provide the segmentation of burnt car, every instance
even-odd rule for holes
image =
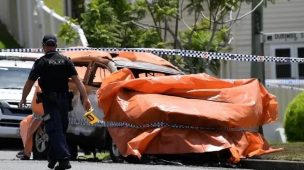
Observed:
[[[179,75],[184,73],[172,64],[162,58],[151,53],[127,52],[120,52],[110,53],[101,51],[89,50],[84,51],[70,51],[62,52],[63,55],[70,57],[75,66],[78,73],[84,84],[93,107],[95,116],[102,120],[103,120],[104,116],[103,110],[99,108],[96,94],[105,79],[113,74],[112,73],[127,67],[133,74],[136,78],[156,76]],[[69,126],[67,132],[67,140],[73,160],[77,158],[78,150],[79,147],[85,151],[110,150],[111,156],[114,160],[120,156],[115,145],[112,141],[106,127],[102,125],[102,123],[91,125],[84,116],[85,112],[86,112],[82,106],[80,95],[76,87],[73,83],[69,83],[70,91],[72,91],[74,95],[72,102],[73,110],[69,112]],[[36,102],[36,94],[32,101],[32,105],[33,115],[27,116],[20,124],[20,131],[26,152],[33,152],[33,159],[45,159],[48,145],[48,137],[45,131],[42,120],[43,112],[42,105]],[[36,85],[36,93],[40,90]]]
[[[280,148],[272,149],[259,130],[260,126],[276,121],[278,117],[278,103],[275,96],[269,93],[265,87],[256,79],[252,78],[247,79],[227,80],[222,79],[203,73],[198,74],[178,75],[137,78],[131,70],[125,68],[116,72],[111,76],[107,77],[98,92],[98,102],[104,113],[104,121],[112,125],[107,128],[113,142],[113,146],[117,146],[116,158],[138,161],[146,160],[145,158],[149,157],[166,159],[176,157],[184,161],[186,158],[193,162],[195,159],[202,163],[207,163],[215,161],[214,163],[237,163],[243,158],[258,156],[280,150]]]

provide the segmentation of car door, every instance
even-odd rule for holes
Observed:
[[[76,67],[78,73],[80,77],[83,77],[83,81],[89,98],[91,103],[94,110],[94,115],[98,117],[101,121],[104,116],[103,112],[98,106],[97,98],[96,93],[98,89],[101,85],[103,79],[111,74],[110,70],[106,63],[96,62],[92,62],[90,63],[74,63]],[[80,94],[74,85],[70,85],[71,90],[72,89],[74,96],[72,101],[73,109],[69,114],[69,122],[68,133],[71,133],[91,137],[89,136],[95,135],[97,136],[101,134],[97,133],[101,127],[95,126],[90,125],[86,118],[84,117],[85,111],[82,105]]]

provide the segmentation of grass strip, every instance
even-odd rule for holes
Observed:
[[[289,142],[291,143],[286,143],[274,144],[270,145],[274,148],[283,148],[283,150],[278,152],[273,153],[264,155],[261,156],[262,159],[275,160],[279,160],[298,161],[304,161],[304,142]]]

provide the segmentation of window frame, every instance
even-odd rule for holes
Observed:
[[[94,77],[98,68],[101,67],[104,69],[108,70],[111,74],[112,72],[110,68],[109,70],[109,68],[105,63],[97,62],[92,62],[91,64],[91,68],[88,72],[88,74],[87,85],[95,87],[97,87],[97,86],[93,84]],[[100,86],[102,83],[101,81],[101,83]]]
[[[298,43],[291,43],[287,44],[287,43],[285,44],[272,44],[270,47],[270,56],[275,56],[276,50],[279,49],[284,49],[289,48],[290,50],[290,57],[293,57],[298,58],[298,48],[304,48],[304,44]],[[299,63],[295,62],[292,62],[290,63],[291,67],[291,77],[288,78],[292,79],[299,79]],[[271,77],[274,79],[278,79],[276,73],[276,62],[275,62],[271,64]]]

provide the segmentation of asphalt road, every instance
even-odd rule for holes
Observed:
[[[170,165],[157,165],[135,164],[131,164],[127,163],[119,164],[121,163],[101,162],[95,162],[81,161],[83,162],[75,161],[70,162],[72,166],[72,170],[95,170],[99,169],[108,170],[130,170],[128,169],[137,170],[173,170],[171,169],[178,170],[198,170],[206,169],[211,170],[218,169],[222,170],[227,169],[232,169],[230,168],[220,168],[196,166],[186,166],[180,165],[182,166]],[[0,150],[0,170],[47,170],[47,161],[27,160],[20,160],[15,157],[15,156],[17,152],[16,150]]]
[[[209,170],[213,170],[217,169],[221,170],[230,169],[237,169],[235,168],[224,168],[212,167],[196,166],[174,165],[142,164],[118,163],[112,163],[111,161],[105,162],[80,161],[71,161],[72,170],[96,170],[100,169],[105,170],[134,170],[173,170],[171,169],[178,170],[202,170],[204,169]],[[20,160],[15,156],[18,151],[22,149],[21,141],[17,140],[7,140],[2,143],[0,147],[0,170],[48,170],[47,165],[47,161],[29,160]]]

